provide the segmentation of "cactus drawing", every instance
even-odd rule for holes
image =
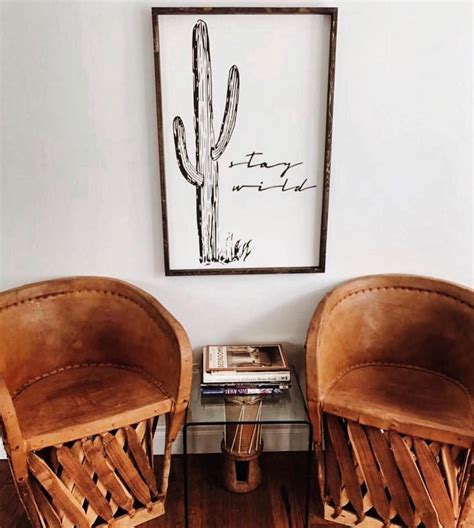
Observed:
[[[224,249],[219,249],[219,160],[230,141],[236,122],[239,98],[240,80],[238,67],[234,64],[229,70],[225,108],[217,142],[215,138],[213,116],[211,57],[207,24],[199,19],[193,28],[192,41],[194,87],[194,120],[196,161],[194,165],[190,159],[187,151],[185,127],[181,117],[176,116],[173,121],[174,142],[178,166],[185,179],[196,187],[196,205],[199,242],[200,262],[207,264],[214,262],[226,263],[247,258],[250,252],[250,241],[243,243],[239,240],[229,248],[229,243]]]

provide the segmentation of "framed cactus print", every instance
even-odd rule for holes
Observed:
[[[152,8],[158,132],[165,269],[167,275],[279,273],[325,272],[332,136],[337,19],[337,8]]]

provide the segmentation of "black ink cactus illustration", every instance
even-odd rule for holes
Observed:
[[[174,118],[173,127],[176,155],[179,168],[184,178],[196,188],[197,225],[199,240],[200,262],[207,264],[214,262],[227,263],[238,260],[245,260],[250,253],[250,242],[233,241],[233,234],[228,235],[224,248],[219,248],[219,159],[229,143],[235,127],[239,100],[240,79],[238,67],[234,64],[229,70],[225,108],[217,142],[215,140],[213,114],[211,59],[207,24],[200,19],[193,28],[192,41],[194,88],[194,118],[196,161],[195,166],[189,158],[186,142],[186,133],[182,119],[178,115]]]

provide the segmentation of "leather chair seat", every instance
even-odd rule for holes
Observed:
[[[441,374],[409,366],[391,365],[376,365],[356,366],[333,383],[327,393],[323,396],[322,405],[324,411],[362,424],[432,440],[445,442],[449,440],[451,444],[469,448],[474,440],[474,424],[471,398],[468,391],[459,383]]]
[[[35,450],[73,440],[81,436],[97,434],[156,416],[171,411],[172,402],[151,379],[138,371],[116,366],[85,366],[60,371],[42,378],[23,389],[14,399],[14,403],[23,436],[31,450]]]

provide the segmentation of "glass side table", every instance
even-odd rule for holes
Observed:
[[[221,452],[221,442],[224,437],[224,426],[231,424],[257,424],[279,426],[289,426],[288,437],[293,431],[302,429],[305,433],[303,447],[306,451],[306,479],[304,505],[304,527],[309,526],[309,500],[311,473],[312,439],[312,429],[301,387],[295,371],[292,367],[292,385],[290,389],[283,391],[282,395],[264,395],[261,415],[259,421],[242,419],[237,422],[226,419],[226,408],[223,396],[202,396],[200,391],[201,377],[201,365],[193,365],[193,380],[191,397],[183,430],[184,480],[184,501],[185,527],[189,528],[189,493],[188,462],[189,431],[193,428],[205,427],[211,430],[216,429],[216,434],[211,435],[206,431],[206,439],[213,438],[212,452]],[[229,492],[229,500],[232,500],[233,493]],[[262,519],[262,526],[272,526],[263,523],[266,519]]]

